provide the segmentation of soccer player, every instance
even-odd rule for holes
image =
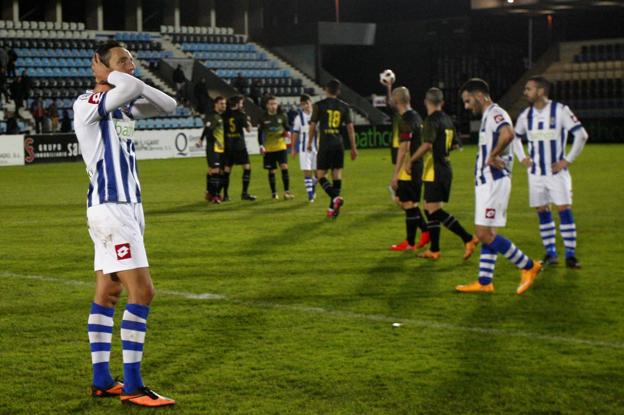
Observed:
[[[223,174],[224,158],[225,145],[224,142],[224,128],[222,116],[226,109],[226,101],[224,97],[219,96],[214,99],[214,111],[207,116],[204,130],[197,145],[201,147],[204,137],[206,138],[206,156],[209,169],[206,179],[206,188],[205,199],[217,204],[221,203],[220,191]]]
[[[250,195],[248,191],[251,177],[251,167],[245,141],[245,131],[251,132],[251,125],[246,115],[243,111],[243,106],[244,98],[239,95],[228,98],[228,108],[223,116],[225,132],[225,161],[224,174],[222,182],[223,194],[223,201],[229,201],[229,178],[233,165],[243,165],[242,190],[241,200],[256,201],[256,196]]]
[[[420,201],[422,185],[421,177],[422,171],[422,160],[418,160],[412,163],[411,156],[421,144],[421,135],[422,119],[418,113],[411,108],[410,91],[404,87],[398,87],[392,91],[392,100],[400,117],[398,127],[400,144],[398,150],[396,164],[390,186],[396,193],[401,207],[405,212],[406,238],[403,242],[391,246],[391,250],[396,251],[415,250],[415,238],[418,227],[424,233],[427,229],[418,205]]]
[[[318,182],[331,199],[327,213],[327,217],[331,219],[337,219],[345,200],[340,196],[342,180],[342,170],[344,166],[344,142],[340,127],[346,126],[351,148],[350,152],[351,160],[355,160],[358,154],[356,145],[354,128],[349,107],[346,103],[337,98],[340,92],[340,82],[336,80],[330,80],[325,87],[326,98],[320,101],[314,105],[309,129],[310,137],[315,137],[318,129],[319,134],[318,139],[317,174]],[[326,177],[329,170],[332,170],[332,184]],[[312,152],[312,140],[308,141],[307,150]]]
[[[266,111],[260,120],[258,126],[258,141],[263,160],[264,167],[268,172],[268,178],[273,199],[280,199],[276,189],[275,171],[278,165],[281,171],[282,181],[284,188],[284,199],[289,200],[295,198],[289,188],[289,174],[287,161],[288,155],[285,139],[289,134],[289,126],[288,119],[284,113],[278,111],[278,101],[276,97],[272,96],[268,96],[265,101],[265,105]]]
[[[155,292],[150,274],[144,242],[144,220],[135,149],[132,139],[135,119],[174,113],[176,106],[175,100],[132,76],[136,67],[130,52],[115,42],[108,42],[98,47],[91,62],[96,84],[94,89],[78,97],[73,106],[75,117],[75,129],[90,180],[87,198],[87,215],[89,231],[95,247],[94,269],[96,276],[96,290],[88,321],[88,332],[91,350],[93,377],[91,393],[94,397],[120,396],[121,402],[150,407],[173,405],[175,401],[157,394],[144,385],[141,374],[141,368],[149,306]],[[124,287],[127,291],[128,297],[121,325],[124,371],[124,384],[116,382],[110,374],[109,365],[114,310]]]
[[[527,256],[509,240],[496,233],[496,228],[505,226],[511,186],[509,169],[513,160],[509,145],[515,137],[511,120],[506,112],[491,100],[488,85],[483,79],[474,78],[467,81],[460,90],[465,109],[471,111],[473,115],[482,117],[479,133],[478,151],[475,168],[475,213],[476,235],[482,244],[478,280],[470,284],[457,286],[458,291],[468,293],[479,292],[490,293],[494,291],[493,276],[497,254],[502,254],[517,267],[521,270],[521,281],[516,292],[522,294],[531,287],[542,266],[540,262],[532,260]]]
[[[423,125],[423,142],[412,157],[412,162],[424,159],[424,170],[422,176],[424,184],[424,199],[431,244],[430,249],[420,254],[421,258],[440,259],[440,224],[442,224],[458,236],[464,242],[464,260],[468,259],[472,254],[478,243],[478,239],[466,231],[455,217],[443,209],[443,203],[448,203],[452,179],[452,171],[449,158],[449,154],[457,139],[457,134],[453,123],[449,116],[443,112],[444,99],[443,92],[437,88],[430,88],[426,93],[424,103],[428,114]]]
[[[317,153],[317,146],[316,137],[309,136],[309,125],[312,113],[312,101],[309,95],[303,94],[300,99],[300,105],[301,109],[298,113],[294,121],[292,140],[292,153],[294,157],[299,152],[300,169],[304,172],[304,181],[309,203],[315,202],[315,196],[316,177],[315,177]],[[312,140],[312,151],[307,150],[308,140]]]
[[[574,114],[567,106],[549,99],[550,84],[547,79],[539,76],[528,79],[524,89],[524,95],[531,105],[518,117],[516,128],[516,139],[514,143],[514,151],[519,160],[528,168],[529,190],[529,206],[536,208],[539,220],[541,238],[546,251],[543,261],[544,266],[558,264],[558,256],[555,243],[556,230],[550,209],[550,204],[556,205],[559,213],[560,223],[559,227],[564,243],[567,268],[577,269],[582,267],[576,257],[576,227],[571,207],[572,203],[572,182],[568,167],[580,154],[588,138],[588,134]],[[568,132],[575,136],[570,153],[565,154]],[[528,139],[529,159],[525,155],[521,139]]]

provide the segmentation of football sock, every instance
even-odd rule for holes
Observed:
[[[224,188],[225,174],[222,172],[218,174],[218,185],[216,194],[219,195],[223,189]]]
[[[416,209],[418,216],[418,220],[417,222],[418,226],[421,230],[421,232],[428,232],[428,228],[427,223],[423,217],[422,213],[419,207],[417,206],[413,208]]]
[[[490,246],[486,244],[482,244],[481,248],[480,261],[479,276],[478,280],[481,285],[486,285],[492,282],[495,265],[497,257],[497,253]]]
[[[222,182],[223,189],[223,196],[226,197],[229,195],[228,190],[229,190],[230,172],[224,172],[223,177],[223,184]]]
[[[427,212],[426,214],[428,219],[428,222],[426,226],[430,236],[430,251],[435,252],[440,252],[440,222],[434,219],[432,214]]]
[[[144,386],[140,371],[146,330],[146,321],[149,311],[149,307],[145,305],[135,304],[127,304],[123,316],[121,328],[121,335],[123,352],[124,374],[124,385],[123,389],[125,393],[131,393]]]
[[[250,182],[251,174],[251,169],[245,169],[244,171],[243,169],[242,184],[243,189],[242,193],[247,195]]]
[[[319,183],[323,189],[328,195],[333,201],[334,195],[334,189],[330,183],[327,179],[327,178],[324,177],[319,180]]]
[[[489,246],[495,252],[503,254],[506,258],[516,266],[521,269],[530,270],[533,266],[533,261],[510,241],[502,236],[497,235],[494,240]]]
[[[219,185],[220,179],[218,175],[210,175],[210,181],[208,190],[210,194],[214,196],[218,194],[219,189]]]
[[[342,180],[340,179],[336,179],[334,180],[332,185],[335,191],[335,197],[339,196],[341,194],[341,190]]]
[[[560,232],[564,241],[564,245],[566,254],[566,258],[575,257],[576,241],[576,227],[571,209],[569,208],[559,212],[560,222]]]
[[[546,211],[538,212],[540,227],[540,233],[544,247],[545,247],[547,255],[554,257],[557,256],[556,247],[556,229],[555,224],[553,220],[551,211]]]
[[[283,169],[285,170],[281,170],[282,180],[284,188],[284,191],[287,192],[289,191],[289,173],[288,169]]]
[[[274,194],[276,193],[276,181],[275,174],[273,171],[269,171],[268,176],[269,183],[270,185],[271,193]]]
[[[211,180],[212,176],[210,174],[206,174],[206,190],[207,192],[211,192]]]
[[[415,241],[416,233],[418,225],[418,222],[422,220],[420,213],[418,208],[411,208],[405,210],[406,236],[407,241],[410,246],[415,246]]]
[[[93,385],[99,388],[104,389],[111,386],[114,380],[110,373],[109,365],[111,345],[111,340],[114,322],[113,323],[114,308],[104,307],[93,302],[88,320],[88,334],[91,352],[93,373]]]
[[[431,218],[441,223],[448,229],[457,235],[462,239],[464,243],[470,242],[472,240],[473,236],[465,230],[457,219],[452,215],[440,208],[431,214]]]
[[[306,191],[308,195],[308,199],[310,200],[314,198],[314,183],[313,179],[309,176],[305,176],[304,180]]]

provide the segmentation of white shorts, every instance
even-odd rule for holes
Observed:
[[[306,171],[311,171],[316,170],[317,162],[317,151],[314,150],[310,152],[304,151],[299,153],[299,161],[301,170]]]
[[[112,203],[106,203],[87,208],[87,218],[90,235],[93,241],[95,250],[94,263],[94,271],[101,271],[105,274],[145,267],[149,267],[143,239],[145,225],[142,204]]]
[[[481,184],[475,187],[475,225],[494,227],[504,227],[506,224],[508,206],[511,188],[511,179],[507,176],[498,180],[489,181],[484,184]]]
[[[552,204],[559,206],[568,205],[572,205],[572,182],[570,174],[568,170],[563,170],[556,174],[544,176],[538,175],[528,174],[529,179],[529,199],[530,207],[535,207],[546,206]]]

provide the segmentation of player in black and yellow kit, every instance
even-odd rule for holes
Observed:
[[[420,178],[422,171],[422,161],[418,160],[414,162],[411,161],[411,156],[421,144],[421,135],[422,119],[418,113],[411,108],[409,90],[404,87],[398,87],[392,91],[392,99],[397,112],[400,117],[398,123],[399,145],[395,167],[390,186],[396,193],[400,205],[405,212],[406,238],[403,242],[391,246],[391,250],[396,251],[415,250],[415,240],[417,229],[420,228],[423,233],[427,231],[426,225],[418,205],[421,197],[422,184]]]
[[[266,112],[260,120],[258,126],[258,141],[263,159],[264,168],[268,170],[268,177],[273,200],[279,198],[276,188],[275,171],[279,165],[281,172],[284,189],[284,199],[288,200],[295,198],[289,189],[289,174],[287,161],[288,157],[285,139],[288,135],[290,129],[287,116],[278,111],[278,100],[274,96],[270,96],[265,99]]]
[[[213,112],[208,115],[205,120],[205,127],[198,143],[197,146],[201,147],[203,140],[206,139],[206,156],[209,169],[206,178],[206,188],[205,199],[216,204],[222,203],[219,195],[222,181],[224,162],[224,153],[225,149],[224,138],[223,118],[222,116],[226,109],[226,101],[224,97],[219,96],[215,98]]]
[[[310,122],[309,133],[310,137],[314,137],[318,129],[317,179],[320,185],[330,197],[330,204],[326,215],[332,219],[336,219],[345,200],[340,196],[342,180],[342,170],[344,166],[344,141],[341,132],[341,127],[346,126],[351,148],[350,152],[352,161],[357,158],[357,151],[354,128],[349,107],[346,103],[337,98],[340,92],[340,82],[332,79],[325,87],[326,98],[313,105],[313,112]],[[326,177],[329,170],[332,170],[333,181],[331,185]],[[309,140],[307,151],[312,151],[312,140]]]
[[[386,102],[388,106],[392,111],[392,132],[390,145],[391,157],[391,162],[393,166],[396,166],[396,162],[400,143],[399,136],[399,124],[401,121],[401,115],[397,111],[392,98],[392,86],[396,80],[385,80],[383,79],[379,82],[386,87]],[[396,200],[396,195],[394,190],[390,185],[389,189],[392,200]]]
[[[233,165],[243,165],[242,192],[241,199],[251,201],[256,200],[256,197],[248,193],[251,174],[251,167],[245,141],[245,131],[249,132],[252,128],[246,115],[243,111],[243,102],[244,98],[241,96],[233,96],[228,99],[228,108],[223,116],[225,133],[225,163],[223,181],[223,200],[226,201],[230,200],[228,192],[229,184],[229,176]]]
[[[442,209],[443,204],[449,201],[452,178],[452,171],[449,158],[450,151],[458,142],[457,133],[453,123],[449,116],[443,112],[442,108],[444,103],[442,90],[435,88],[430,88],[426,93],[424,102],[428,115],[423,124],[423,142],[411,159],[413,161],[424,160],[423,174],[425,207],[427,216],[431,242],[430,249],[418,256],[425,258],[434,259],[440,259],[440,224],[442,224],[461,238],[465,246],[464,259],[469,259],[478,243],[478,239],[466,231],[455,217]]]

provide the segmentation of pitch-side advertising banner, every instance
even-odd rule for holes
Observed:
[[[23,135],[4,135],[0,137],[0,167],[5,166],[9,166],[24,165],[24,158]]]

